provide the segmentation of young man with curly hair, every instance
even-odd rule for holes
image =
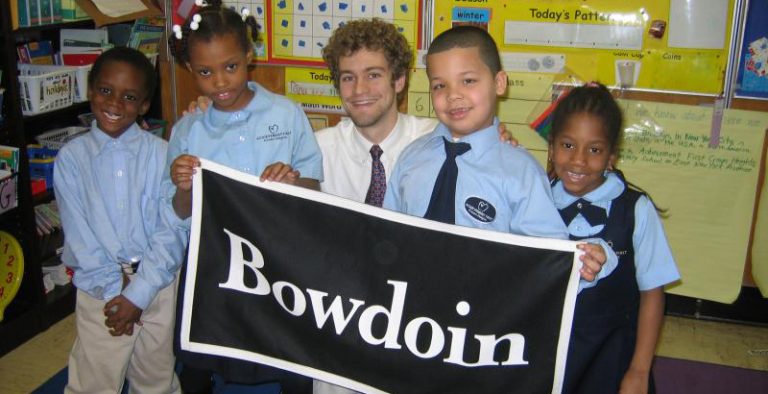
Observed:
[[[372,166],[383,170],[386,175],[392,170],[400,153],[410,142],[432,130],[437,124],[435,119],[420,118],[398,112],[398,102],[405,90],[407,83],[407,75],[413,55],[404,36],[390,23],[377,19],[362,19],[348,22],[334,31],[323,51],[323,57],[330,70],[333,82],[339,93],[348,118],[344,118],[335,126],[318,131],[316,136],[322,152],[325,179],[321,184],[322,191],[343,197],[380,206],[381,202],[370,196]]]

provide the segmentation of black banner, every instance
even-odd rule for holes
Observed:
[[[206,161],[195,177],[192,228],[182,319],[182,348],[190,351],[232,357],[270,365],[365,392],[420,393],[548,393],[560,391],[578,278],[575,242],[524,237],[442,224],[375,208],[332,196],[277,183],[262,183],[256,178]]]

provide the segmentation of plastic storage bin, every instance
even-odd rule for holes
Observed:
[[[32,115],[52,111],[72,105],[74,98],[77,68],[65,66],[18,64],[19,75],[20,101],[23,115]]]
[[[39,144],[48,149],[56,150],[60,149],[69,141],[90,130],[89,127],[72,126],[69,127],[47,131],[38,135],[36,139]]]
[[[53,188],[53,183],[54,161],[58,150],[50,149],[37,145],[28,145],[27,150],[29,159],[30,175],[31,178],[39,178],[45,180],[46,188],[49,190]]]

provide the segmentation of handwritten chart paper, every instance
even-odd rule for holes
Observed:
[[[668,210],[664,226],[682,277],[681,284],[671,286],[668,291],[675,294],[727,303],[733,302],[739,294],[747,253],[762,151],[768,119],[768,113],[732,110],[726,110],[723,121],[720,145],[715,149],[709,148],[709,134],[712,108],[631,101],[623,101],[626,123],[630,130],[625,135],[619,167],[624,170],[628,180],[649,192],[658,206]]]

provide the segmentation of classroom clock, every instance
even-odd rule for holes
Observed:
[[[10,303],[16,294],[20,286],[24,270],[24,263],[23,252],[21,246],[14,236],[4,231],[0,231],[0,321],[3,321],[3,314],[5,309]]]

